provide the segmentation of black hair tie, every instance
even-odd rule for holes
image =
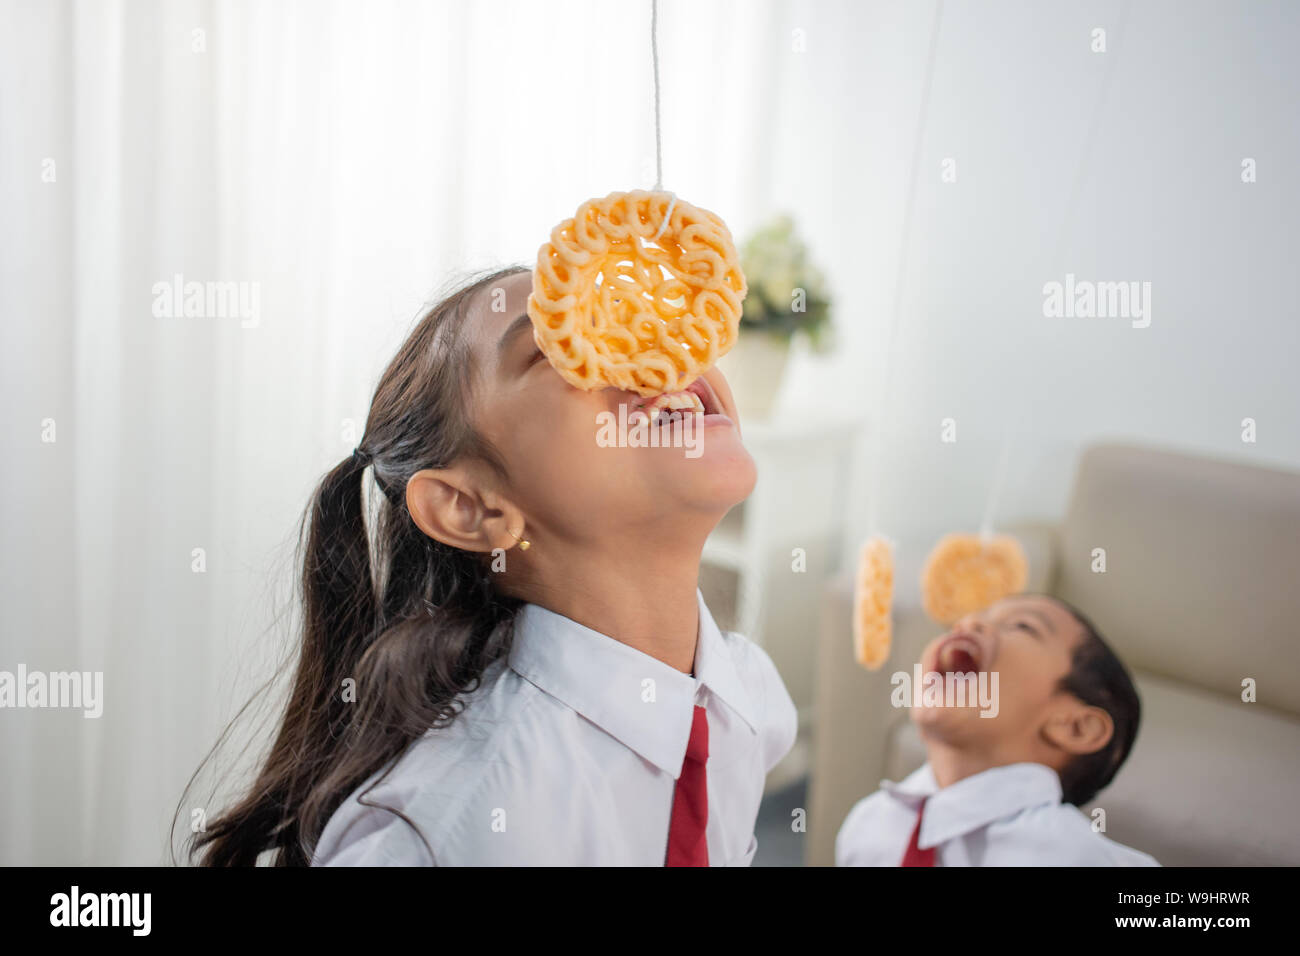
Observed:
[[[368,452],[364,450],[359,446],[356,446],[352,453],[352,460],[358,465],[363,468],[367,466],[373,459],[373,456]]]

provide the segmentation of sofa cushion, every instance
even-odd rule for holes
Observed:
[[[1300,560],[1300,474],[1143,448],[1107,444],[1089,449],[1081,459],[1067,515],[1061,528],[1055,592],[1087,614],[1125,662],[1134,669],[1177,678],[1237,700],[1244,678],[1255,679],[1261,703],[1300,715],[1300,684],[1289,677],[1300,670],[1300,642],[1295,639],[1296,622],[1300,619],[1300,587],[1295,586]],[[1093,549],[1105,548],[1106,572],[1093,571]]]

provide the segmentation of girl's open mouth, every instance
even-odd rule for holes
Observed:
[[[660,426],[677,422],[690,415],[702,415],[702,424],[711,424],[715,422],[731,423],[731,419],[724,413],[720,401],[706,379],[699,377],[685,389],[639,400],[633,409],[647,415],[652,425]]]
[[[705,413],[705,406],[697,394],[688,390],[678,392],[662,394],[650,400],[640,410],[647,415],[651,424],[657,426],[674,423],[689,415]]]
[[[697,397],[701,404],[702,412],[705,416],[716,415],[721,415],[723,411],[720,403],[711,386],[705,378],[699,376],[685,391]]]

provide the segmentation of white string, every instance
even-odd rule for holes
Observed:
[[[932,25],[925,75],[912,154],[912,166],[905,207],[891,318],[884,356],[884,370],[881,398],[877,405],[879,412],[879,423],[875,430],[873,459],[870,464],[870,475],[868,483],[868,534],[877,533],[877,516],[885,442],[884,435],[887,426],[894,366],[893,355],[900,320],[908,247],[923,144],[943,10],[943,0],[938,0]]]
[[[655,191],[662,190],[662,159],[661,136],[659,63],[657,43],[657,0],[651,0],[652,13],[651,18],[651,42],[653,73],[655,128],[656,160],[656,174]]]
[[[1111,85],[1122,44],[1118,42],[1125,34],[1132,3],[1127,3],[1123,8],[1118,22],[1112,33],[1114,39],[1107,54],[1107,64],[1093,104],[1084,140],[1084,145],[1062,215],[1057,238],[1052,250],[1052,263],[1059,262],[1070,222],[1073,217],[1087,172],[1093,144],[1096,140],[1104,105]],[[1011,424],[1007,422],[992,484],[990,488],[979,533],[981,543],[987,546],[991,541],[996,510],[1004,488],[1009,458]]]
[[[979,535],[982,544],[987,545],[992,539],[993,522],[997,506],[1005,481],[1009,457],[1010,437],[1010,423],[1004,429],[1001,446],[992,484],[988,496]]]
[[[1122,44],[1118,42],[1125,34],[1132,3],[1124,4],[1118,23],[1112,33],[1114,39],[1107,54],[1106,68],[1096,94],[1084,138],[1084,145],[1061,218],[1057,239],[1052,249],[1051,263],[1060,262],[1068,228],[1078,203],[1086,176],[1094,142],[1096,141],[1104,106],[1108,96]],[[1011,423],[1007,422],[992,484],[990,488],[979,533],[981,544],[987,546],[992,539],[994,520],[1006,480],[1009,459]],[[1028,414],[1028,409],[1022,409],[1016,420]]]
[[[670,201],[660,226],[653,238],[657,240],[663,235],[669,224],[676,200],[675,194],[670,193]]]
[[[651,42],[653,73],[656,165],[656,174],[655,191],[662,191],[662,161],[659,64],[657,42],[657,0],[651,0],[652,13],[651,18]],[[656,241],[660,239],[668,227],[676,200],[675,194],[670,193],[670,202],[659,227],[652,239]]]
[[[1059,262],[1064,248],[1066,233],[1077,206],[1104,111],[1104,107],[1123,45],[1121,41],[1126,31],[1126,27],[1133,4],[1131,2],[1124,5],[1116,27],[1110,32],[1113,39],[1105,55],[1106,65],[1102,80],[1099,85],[1080,152],[1079,162],[1061,219],[1061,225],[1055,245],[1052,250],[1052,264]]]

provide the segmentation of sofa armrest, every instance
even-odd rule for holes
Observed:
[[[822,617],[818,631],[813,712],[813,764],[809,782],[809,825],[805,865],[834,865],[834,836],[855,801],[876,789],[885,757],[885,726],[892,715],[889,700],[891,668],[887,666],[873,672],[860,667],[854,659],[852,635],[853,576],[841,575],[827,583],[824,592]]]

